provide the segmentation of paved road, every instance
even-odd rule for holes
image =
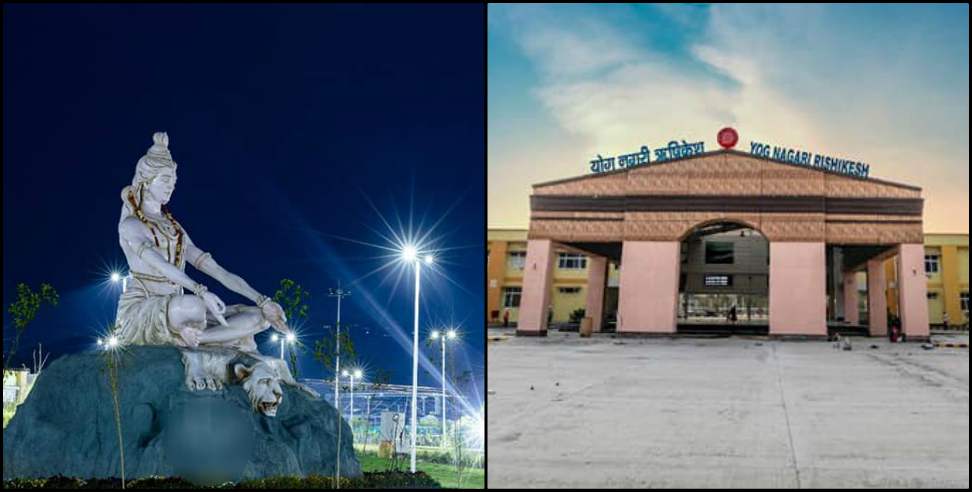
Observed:
[[[853,352],[836,351],[827,342],[780,342],[741,338],[719,339],[613,339],[607,336],[581,340],[577,335],[551,332],[549,338],[511,338],[488,343],[488,487],[963,487],[969,486],[969,358],[967,349],[924,350],[917,344],[891,345],[882,340],[855,339]]]

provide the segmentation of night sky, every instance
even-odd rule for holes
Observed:
[[[411,383],[412,270],[389,269],[364,277],[389,262],[387,250],[355,243],[387,244],[383,215],[395,230],[428,230],[440,252],[435,273],[422,272],[422,331],[447,323],[459,323],[463,339],[456,352],[459,366],[474,372],[482,392],[484,340],[484,6],[172,5],[3,6],[3,296],[4,308],[15,299],[16,283],[51,283],[62,296],[58,308],[44,307],[22,340],[15,366],[27,363],[39,341],[54,355],[93,349],[97,331],[113,320],[119,287],[105,281],[110,268],[126,266],[117,235],[121,189],[132,181],[136,163],[151,145],[153,131],[167,131],[179,177],[169,208],[199,246],[263,294],[272,295],[283,277],[294,279],[311,292],[309,319],[300,328],[308,346],[335,318],[335,303],[326,289],[357,280],[342,312],[366,369],[390,369],[393,383]],[[187,265],[186,272],[230,304],[249,302]],[[328,376],[307,352],[300,360],[301,377]],[[420,367],[420,384],[439,385],[437,364]],[[277,353],[266,332],[257,337],[263,353]],[[12,319],[4,313],[4,346],[12,333]]]

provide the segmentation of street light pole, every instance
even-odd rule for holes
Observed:
[[[416,472],[417,421],[417,385],[418,363],[419,314],[420,270],[420,261],[415,261],[415,272],[414,320],[413,333],[413,371],[411,417],[411,447],[410,464],[411,474]]]
[[[336,289],[329,289],[329,297],[337,297],[337,315],[336,328],[335,351],[335,378],[334,399],[335,405],[337,408],[339,396],[339,383],[337,382],[340,372],[340,337],[341,315],[341,301],[343,297],[350,295],[350,291],[343,290],[339,280],[339,287]]]
[[[419,351],[418,342],[419,338],[420,278],[421,263],[424,262],[429,265],[433,265],[434,259],[430,253],[420,258],[420,253],[414,245],[405,245],[402,249],[401,254],[404,261],[413,265],[415,270],[414,322],[413,327],[413,371],[411,417],[411,444],[410,469],[412,473],[416,472],[417,423],[417,395],[418,357]]]
[[[352,374],[350,378],[350,412],[349,410],[350,416],[349,423],[352,427],[352,431],[353,429],[354,403],[354,375]]]
[[[442,363],[441,361],[442,371],[442,434],[443,438],[442,441],[444,446],[446,431],[446,381],[445,358],[445,337],[443,334],[441,342],[441,351]]]

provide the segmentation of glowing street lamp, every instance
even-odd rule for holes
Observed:
[[[413,370],[412,399],[410,420],[411,424],[411,445],[410,468],[412,473],[416,472],[417,421],[417,395],[418,357],[419,349],[418,345],[419,331],[420,268],[423,261],[419,261],[420,253],[414,245],[406,244],[401,251],[401,256],[404,261],[414,265],[415,277],[414,317],[413,332]],[[434,257],[430,254],[425,254],[423,260],[426,265],[431,265],[434,261]]]
[[[444,333],[440,333],[438,330],[433,330],[429,337],[434,340],[438,339],[441,340],[441,362],[442,384],[442,394],[441,398],[442,406],[442,438],[441,445],[445,446],[446,426],[446,386],[445,355],[446,339],[453,340],[457,338],[457,333],[455,329],[450,329]]]
[[[284,352],[286,343],[294,344],[296,340],[296,336],[292,333],[288,333],[285,337],[280,337],[275,333],[270,336],[271,342],[277,343],[279,340],[280,346],[280,359],[284,361]]]
[[[350,378],[350,413],[349,424],[353,427],[354,405],[354,382],[356,378],[360,381],[362,377],[362,371],[359,369],[355,369],[350,372],[346,370],[342,370],[342,375]]]
[[[110,282],[115,283],[122,282],[122,290],[124,293],[127,289],[127,281],[130,275],[122,275],[118,272],[113,271],[110,275]]]

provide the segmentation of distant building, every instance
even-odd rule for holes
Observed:
[[[25,400],[30,390],[37,375],[31,373],[26,369],[13,369],[5,371],[3,381],[4,386],[3,395],[3,403],[5,407],[9,405],[18,405]]]

